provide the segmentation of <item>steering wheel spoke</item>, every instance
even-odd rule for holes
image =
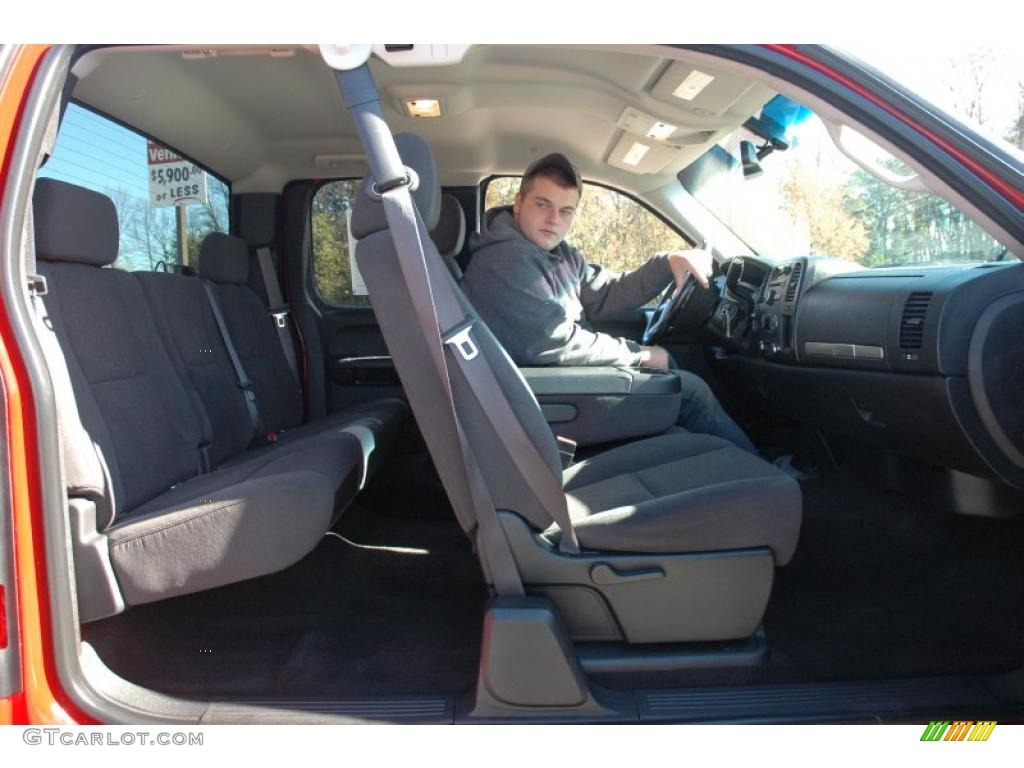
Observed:
[[[662,295],[662,298],[643,335],[643,345],[648,346],[654,344],[672,328],[676,318],[687,304],[697,288],[697,282],[689,273],[681,286],[670,285]]]

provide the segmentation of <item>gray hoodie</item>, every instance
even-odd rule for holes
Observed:
[[[518,231],[509,206],[487,211],[481,232],[470,239],[471,259],[461,285],[474,307],[518,365],[613,365],[634,366],[640,364],[640,345],[633,341],[592,331],[588,323],[617,318],[647,303],[672,282],[672,274],[665,256],[656,256],[637,269],[621,275],[588,262],[580,252],[564,241],[549,252],[530,242]]]

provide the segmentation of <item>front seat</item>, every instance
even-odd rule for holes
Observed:
[[[799,484],[773,466],[718,438],[688,433],[666,435],[635,442],[604,453],[562,471],[558,447],[535,398],[511,360],[458,288],[427,233],[437,225],[441,197],[436,169],[428,147],[419,137],[404,133],[394,138],[403,162],[419,179],[413,195],[429,280],[438,297],[450,289],[471,326],[472,340],[499,383],[500,391],[549,472],[560,480],[581,551],[577,555],[559,551],[559,539],[565,535],[514,460],[506,439],[487,416],[494,403],[480,401],[458,365],[448,364],[455,408],[510,547],[518,573],[527,592],[551,599],[574,640],[614,640],[639,643],[725,640],[750,637],[759,626],[771,589],[775,566],[786,564],[793,555],[802,521]],[[439,418],[444,407],[429,354],[436,341],[418,319],[381,203],[369,194],[365,178],[352,217],[353,234],[359,239],[357,259],[397,371],[443,481],[451,494],[450,469],[463,459],[457,449],[440,438]],[[484,561],[485,577],[494,582]]]

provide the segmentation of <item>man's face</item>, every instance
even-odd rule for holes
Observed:
[[[578,189],[562,187],[552,179],[545,176],[534,177],[526,194],[517,194],[513,205],[513,216],[519,230],[529,241],[545,250],[552,250],[565,238],[571,227],[580,195]]]

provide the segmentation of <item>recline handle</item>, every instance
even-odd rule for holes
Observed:
[[[657,567],[623,571],[618,571],[606,563],[597,563],[590,569],[590,576],[593,582],[600,585],[611,585],[646,581],[664,578],[665,574],[662,568]]]

